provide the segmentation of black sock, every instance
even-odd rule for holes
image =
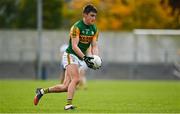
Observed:
[[[47,89],[43,89],[44,93],[44,94],[49,93],[49,88],[45,88]]]
[[[72,103],[72,99],[67,99],[67,105],[73,104]]]

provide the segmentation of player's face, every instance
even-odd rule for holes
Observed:
[[[92,12],[91,12],[87,14],[84,14],[85,19],[86,23],[86,24],[90,25],[94,24],[94,23],[96,19],[96,13]]]

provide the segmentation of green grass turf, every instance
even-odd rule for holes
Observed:
[[[118,112],[125,113],[176,113],[180,112],[180,81],[130,81],[126,80],[112,81],[104,80],[88,81],[88,90],[78,90],[75,95],[74,101],[73,102],[78,108],[74,110],[68,111],[64,111],[63,108],[66,102],[66,93],[46,94],[41,100],[38,106],[33,106],[33,100],[35,93],[35,87],[48,87],[57,84],[58,82],[54,80],[41,81],[27,80],[0,80],[0,113],[18,113],[22,112],[27,113],[64,113],[68,112],[75,113],[120,113]]]

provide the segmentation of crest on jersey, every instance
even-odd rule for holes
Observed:
[[[88,34],[89,30],[90,29],[85,29],[86,33],[85,31],[85,34]]]

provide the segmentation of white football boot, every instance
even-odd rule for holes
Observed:
[[[68,106],[67,104],[64,108],[64,110],[69,110],[77,108],[76,107],[70,104]]]

